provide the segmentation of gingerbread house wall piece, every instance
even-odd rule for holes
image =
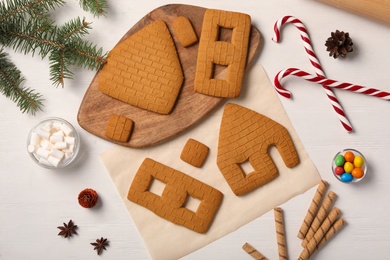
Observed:
[[[246,194],[263,185],[271,181],[278,176],[278,169],[269,154],[269,148],[274,145],[279,152],[285,164],[288,168],[292,168],[299,163],[299,158],[292,140],[286,128],[268,117],[246,108],[235,104],[226,104],[223,116],[220,129],[218,148],[217,164],[224,177],[234,193],[238,196]],[[240,165],[248,160],[253,168],[253,171],[246,174]]]

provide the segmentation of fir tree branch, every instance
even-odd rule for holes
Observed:
[[[107,1],[105,0],[79,0],[79,3],[83,10],[90,12],[95,16],[105,15],[106,13],[106,9],[108,8]]]
[[[42,102],[43,100],[41,95],[28,88],[21,86],[25,79],[21,75],[21,73],[11,61],[7,57],[6,53],[1,48],[0,53],[0,92],[8,98],[17,104],[17,105],[24,114],[26,112],[34,115],[38,110],[42,110]]]
[[[61,49],[62,50],[54,51],[52,52],[49,58],[50,62],[50,70],[51,80],[57,88],[60,84],[63,88],[64,84],[64,79],[67,78],[71,78],[73,77],[73,73],[68,69],[70,65],[65,56],[65,51]]]
[[[91,23],[86,22],[84,17],[82,22],[80,18],[76,18],[69,21],[59,28],[58,32],[58,36],[57,36],[59,41],[62,42],[70,40],[74,38],[79,38],[84,35],[88,34],[88,29],[91,29],[90,24]]]
[[[87,41],[81,39],[77,39],[66,45],[68,50],[69,50],[67,59],[72,61],[72,65],[77,65],[75,66],[83,67],[89,69],[100,69],[103,64],[105,60],[106,54],[103,54],[102,48],[97,49],[97,46]]]
[[[12,46],[15,51],[20,51],[24,53],[24,54],[31,53],[34,55],[36,49],[39,49],[39,53],[42,58],[46,57],[46,55],[54,49],[59,48],[64,48],[65,46],[55,40],[57,28],[52,26],[48,27],[34,21],[25,22],[23,19],[19,19],[18,21],[8,27],[4,29],[3,33],[4,34],[0,33],[0,44],[3,44],[5,46]]]
[[[63,0],[37,0],[33,1],[23,0],[7,0],[7,1],[0,3],[0,22],[2,22],[7,19],[21,13],[26,12],[31,12],[31,10],[35,10],[37,9],[42,12],[42,11],[46,11],[52,10],[59,6],[61,6],[66,2]]]

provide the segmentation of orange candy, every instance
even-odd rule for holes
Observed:
[[[355,178],[362,178],[364,174],[364,172],[362,168],[356,167],[352,170],[352,176]]]
[[[345,151],[344,157],[347,162],[351,162],[351,163],[353,162],[355,157],[353,152],[349,151],[347,151],[346,153]]]

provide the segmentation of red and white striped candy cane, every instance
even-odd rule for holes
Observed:
[[[281,84],[282,79],[289,75],[299,77],[304,79],[308,81],[327,86],[331,88],[336,88],[367,95],[377,97],[390,102],[390,93],[373,88],[369,88],[359,85],[348,83],[344,83],[334,80],[325,78],[321,76],[309,74],[308,72],[295,68],[289,68],[279,72],[275,77],[274,82],[276,91],[281,95],[287,98],[291,98],[291,92],[285,89]]]
[[[299,30],[301,38],[303,42],[304,47],[310,61],[314,68],[316,74],[319,76],[325,77],[325,74],[315,53],[312,47],[312,44],[306,28],[302,22],[298,19],[292,16],[285,16],[280,19],[275,23],[274,28],[274,35],[272,39],[276,42],[280,42],[281,35],[280,32],[282,26],[287,23],[291,23],[295,25],[295,27]],[[323,87],[331,103],[333,108],[336,112],[342,125],[348,132],[352,132],[352,126],[345,114],[343,109],[340,103],[331,88],[325,85]]]

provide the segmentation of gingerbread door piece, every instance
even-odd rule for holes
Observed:
[[[249,15],[241,13],[209,9],[205,13],[200,37],[198,54],[194,87],[195,91],[201,93],[213,96],[227,98],[234,98],[239,96],[242,84],[248,50],[248,46],[251,27],[251,20]],[[227,66],[226,79],[215,79],[213,73],[217,65],[222,66]],[[231,38],[229,42],[219,39],[221,30],[231,30]]]
[[[220,205],[223,196],[221,192],[214,188],[193,178],[190,176],[162,164],[151,159],[146,158],[138,170],[130,187],[128,194],[128,199],[133,202],[145,207],[161,217],[176,224],[183,226],[199,233],[204,233],[208,230],[213,219]],[[165,188],[160,196],[150,191],[150,188],[154,179],[166,184]],[[184,207],[189,195],[190,196],[201,201],[195,212]]]
[[[238,196],[246,194],[263,185],[269,182],[278,176],[278,169],[269,154],[269,150],[270,146],[275,146],[279,152],[286,166],[290,169],[299,163],[299,158],[292,140],[286,128],[280,124],[265,116],[249,109],[235,104],[227,104],[225,107],[221,124],[218,147],[217,164],[224,177],[234,193]],[[248,160],[255,171],[246,174],[240,165]]]

